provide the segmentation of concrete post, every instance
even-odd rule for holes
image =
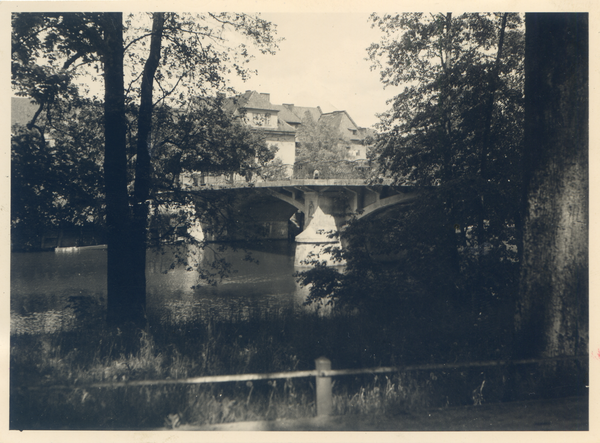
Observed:
[[[316,396],[317,416],[328,416],[332,414],[333,405],[332,398],[332,388],[331,377],[321,376],[322,371],[326,371],[331,370],[331,361],[327,358],[323,356],[315,360],[316,370],[317,370],[316,383]]]

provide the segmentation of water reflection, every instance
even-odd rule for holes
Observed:
[[[43,333],[48,334],[63,331],[75,330],[77,321],[73,310],[66,309],[61,311],[53,310],[42,312],[35,312],[28,315],[21,315],[11,312],[11,323],[10,321],[11,334],[27,334]]]
[[[248,250],[228,248],[220,252],[217,245],[205,250],[193,247],[171,247],[149,250],[147,257],[147,306],[149,321],[180,324],[208,320],[244,320],[255,316],[267,317],[307,309],[303,305],[309,289],[300,287],[294,276],[294,244],[283,241],[274,241],[252,246]],[[12,253],[11,258],[11,333],[49,332],[80,327],[74,317],[73,300],[101,313],[106,309],[106,250],[80,250],[69,254],[57,254],[53,252],[29,253]],[[206,269],[216,259],[224,259],[231,264],[231,273],[215,286],[203,279],[197,269]],[[247,260],[250,251],[252,260]]]
[[[252,316],[278,315],[283,311],[293,308],[293,295],[296,288],[295,284],[293,262],[293,251],[287,242],[269,242],[268,244],[254,245],[248,252],[241,249],[234,250],[235,244],[223,251],[218,250],[219,245],[200,251],[173,249],[172,253],[153,259],[153,272],[148,274],[148,313],[157,321],[169,323],[188,323],[206,319],[219,320],[245,320]],[[199,264],[203,270],[207,270],[214,261],[224,259],[231,265],[231,273],[215,286],[202,278],[195,268]],[[177,265],[173,268],[173,258],[177,258]],[[247,260],[249,251],[251,260]]]

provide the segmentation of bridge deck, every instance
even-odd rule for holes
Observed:
[[[308,186],[313,187],[317,186],[338,187],[365,186],[376,186],[381,185],[388,186],[392,184],[392,179],[387,178],[376,184],[370,185],[363,179],[294,179],[270,181],[252,182],[248,182],[244,180],[236,181],[232,183],[215,183],[192,186],[193,189],[224,189],[247,188],[271,188],[294,187],[301,187]]]

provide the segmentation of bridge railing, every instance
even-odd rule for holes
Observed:
[[[348,178],[321,178],[317,179],[311,178],[295,178],[291,177],[277,180],[255,180],[249,181],[243,178],[239,178],[230,180],[206,180],[202,181],[198,180],[188,182],[184,184],[184,189],[194,190],[207,189],[246,188],[290,187],[299,186],[365,186],[378,185],[389,186],[393,184],[393,179],[389,178],[380,178],[375,185],[364,179]]]
[[[269,166],[258,168],[245,176],[233,172],[217,173],[191,172],[182,177],[182,184],[186,187],[219,186],[231,186],[246,183],[254,184],[276,182],[287,180],[326,179],[341,179],[368,180],[373,167],[364,160],[343,160],[326,162],[317,168],[310,167],[304,162],[297,162],[293,164],[281,164],[276,166],[281,172],[273,174],[268,173]]]

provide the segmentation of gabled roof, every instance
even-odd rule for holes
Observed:
[[[322,112],[321,108],[319,106],[315,107],[308,107],[294,106],[294,112],[302,121],[304,118],[307,111],[311,116],[315,122],[317,122],[323,113]]]
[[[290,110],[291,106],[293,110],[293,105],[271,105],[279,111],[278,116],[279,119],[284,121],[290,124],[301,124],[302,119],[298,117],[295,113]]]
[[[322,114],[319,121],[332,126],[333,128],[337,128],[341,136],[354,141],[362,141],[365,136],[363,133],[346,111],[332,111],[334,112]]]
[[[249,90],[238,96],[232,98],[226,99],[227,106],[231,106],[236,109],[248,109],[263,110],[278,111],[270,102],[270,94],[266,93],[260,93]]]
[[[277,131],[288,132],[296,133],[296,129],[292,126],[281,119],[278,119],[278,126]],[[264,128],[264,130],[268,131],[273,129],[268,128]]]

